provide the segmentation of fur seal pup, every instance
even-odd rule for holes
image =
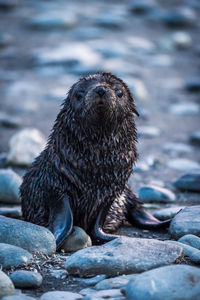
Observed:
[[[127,220],[134,226],[145,228],[159,228],[169,226],[169,221],[161,222],[143,210],[141,205],[127,184],[128,180],[137,157],[136,144],[137,137],[134,116],[138,115],[131,92],[123,81],[110,73],[97,73],[82,78],[72,86],[56,119],[46,147],[35,160],[25,175],[20,189],[22,202],[22,209],[24,220],[47,227],[53,232],[59,249],[64,241],[71,233],[73,225],[81,227],[97,242],[106,242],[118,236],[110,234]]]

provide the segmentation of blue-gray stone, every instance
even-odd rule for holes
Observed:
[[[167,241],[167,242],[172,244],[175,245],[182,247],[184,251],[184,254],[189,257],[189,259],[193,262],[197,264],[200,264],[200,250],[199,250],[195,248],[180,242],[175,241],[171,240]]]
[[[75,278],[74,276],[73,281],[75,282],[79,282],[89,286],[95,285],[97,284],[106,278],[106,275],[102,274],[91,278]]]
[[[6,269],[7,268],[23,266],[29,264],[32,260],[33,258],[31,254],[27,251],[19,247],[8,244],[2,243],[0,243],[0,265],[4,268]]]
[[[40,226],[27,222],[2,216],[0,216],[0,243],[5,243],[17,246],[22,248],[32,253],[38,253],[36,252],[47,254],[51,254],[55,253],[56,249],[56,244],[55,239],[53,235],[47,228]]]
[[[95,246],[80,250],[70,256],[65,263],[66,270],[71,274],[87,277],[93,276],[97,274],[105,274],[110,277],[117,276],[123,274],[137,273],[160,266],[174,263],[177,259],[181,259],[183,253],[182,248],[168,244],[168,243],[153,239],[145,239],[124,237],[120,237],[101,246]]]
[[[200,130],[198,131],[196,131],[191,134],[190,139],[190,143],[194,144],[196,146],[200,146]]]
[[[129,280],[133,279],[138,275],[136,274],[131,274],[127,275],[123,275],[112,278],[105,279],[101,281],[95,285],[95,289],[99,290],[114,289],[120,289],[124,287],[129,281]]]
[[[18,218],[22,216],[21,207],[22,206],[11,206],[13,207],[2,206],[4,207],[0,207],[0,215],[1,215],[13,218]]]
[[[72,300],[78,300],[82,299],[82,296],[81,295],[77,293],[73,293],[68,291],[49,291],[51,292],[47,292],[43,294],[40,298],[40,300],[65,300],[63,299]]]
[[[90,247],[92,244],[91,240],[89,236],[83,229],[77,226],[74,226],[72,232],[64,242],[62,246],[62,249],[66,252],[74,252],[81,249],[88,247]]]
[[[165,220],[173,218],[180,210],[184,208],[184,206],[173,206],[175,207],[170,207],[162,209],[159,210],[154,213],[153,215],[160,220]]]
[[[189,191],[196,192],[200,192],[200,174],[195,174],[190,173],[192,174],[186,174],[180,177],[173,183],[175,187],[182,191]]]
[[[186,300],[200,300],[200,269],[196,267],[185,265],[173,265],[171,266],[167,266],[148,271],[141,274],[133,280],[130,281],[126,287],[126,295],[128,300],[161,300],[179,300],[177,299]]]
[[[22,270],[18,270],[14,272],[9,276],[16,288],[35,288],[39,287],[42,283],[42,276],[37,272]]]
[[[0,126],[8,128],[16,128],[20,126],[21,124],[21,120],[19,118],[9,115],[2,113],[0,113]]]
[[[185,235],[181,237],[178,241],[185,244],[195,248],[199,250],[200,250],[200,237],[190,234],[186,235]]]
[[[97,25],[104,27],[114,29],[118,29],[122,27],[124,25],[125,21],[124,17],[123,16],[111,13],[105,13],[104,11],[104,14],[97,16],[95,20]]]
[[[31,297],[21,293],[22,294],[17,294],[10,296],[6,296],[0,299],[3,300],[36,300],[36,298]]]
[[[186,207],[179,212],[172,220],[169,228],[169,232],[173,238],[177,239],[187,234],[193,234],[199,236],[200,234],[200,205],[196,205],[198,206],[194,206]]]
[[[178,115],[193,115],[198,114],[200,110],[199,109],[199,105],[195,103],[178,103],[176,104],[172,104],[169,108],[170,113]]]
[[[171,28],[184,28],[192,26],[195,24],[195,18],[193,12],[188,10],[187,11],[185,10],[186,11],[181,10],[183,11],[166,12],[160,13],[159,17],[161,21],[163,21],[164,24]]]
[[[20,176],[10,169],[4,169],[0,170],[0,202],[3,203],[20,203],[21,201],[19,195],[19,188],[22,182],[22,180]]]
[[[161,202],[165,203],[174,202],[176,198],[175,194],[170,191],[170,190],[152,185],[148,185],[150,186],[145,186],[140,188],[138,193],[139,197],[140,200],[145,203],[152,202]]]
[[[138,1],[131,1],[130,5],[129,6],[129,10],[133,13],[139,15],[146,15],[153,11],[155,8],[155,2],[153,1],[148,0],[150,1],[143,0],[141,1],[136,0]]]
[[[178,170],[181,171],[185,171],[200,170],[200,164],[197,162],[189,159],[181,158],[177,158],[175,159],[171,159],[168,163],[167,165],[172,169]]]
[[[198,78],[194,79],[192,79],[187,81],[185,85],[186,90],[187,90],[192,93],[196,93],[198,92],[199,94],[200,90],[200,79]]]
[[[13,295],[15,293],[15,289],[13,284],[9,277],[2,271],[0,269],[0,298],[5,297],[3,296]]]

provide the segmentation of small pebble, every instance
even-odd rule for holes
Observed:
[[[62,246],[62,249],[66,252],[74,252],[76,251],[84,248],[89,247],[92,245],[91,239],[90,238],[83,229],[77,226],[74,226],[72,232],[69,236],[64,242]]]
[[[22,248],[12,245],[4,243],[0,243],[0,265],[4,268],[6,269],[7,268],[23,266],[30,264],[33,258],[31,254],[27,251]]]
[[[174,202],[176,199],[176,197],[174,193],[173,193],[169,190],[165,188],[157,187],[159,186],[150,185],[152,186],[145,186],[140,188],[138,194],[139,195],[139,199],[143,202],[161,202],[165,203]]]
[[[185,235],[181,237],[178,241],[185,244],[195,248],[199,250],[200,250],[200,238],[194,235],[190,234],[186,235]]]
[[[39,287],[42,283],[42,276],[37,272],[28,271],[24,270],[18,270],[14,272],[9,276],[16,288],[35,288]]]
[[[9,277],[2,271],[0,269],[0,298],[5,297],[3,296],[13,295],[15,293],[15,289],[13,284]]]
[[[68,276],[68,272],[64,269],[61,269],[57,270],[51,270],[50,272],[51,276],[55,277],[57,279],[64,279]]]
[[[189,191],[196,192],[200,192],[200,172],[199,174],[193,173],[195,174],[190,173],[188,174],[186,174],[180,177],[173,183],[176,188],[182,191]]]

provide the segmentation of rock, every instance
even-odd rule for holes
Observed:
[[[64,269],[61,269],[57,270],[51,270],[50,272],[51,276],[55,277],[57,279],[64,279],[68,276],[68,272]]]
[[[163,188],[156,186],[153,185],[149,186],[145,186],[140,188],[138,194],[141,201],[146,203],[151,202],[161,202],[165,203],[174,202],[176,199],[176,197],[174,193],[173,193],[169,190],[165,188]]]
[[[136,99],[141,100],[146,100],[148,97],[148,92],[146,86],[145,86],[143,81],[139,79],[134,78],[130,79],[132,80],[126,81],[128,83],[129,87],[133,94]]]
[[[172,43],[174,47],[175,48],[179,50],[184,50],[190,48],[192,44],[192,40],[190,35],[186,32],[180,31],[178,31],[174,33],[171,38],[172,39]]]
[[[101,58],[100,54],[96,53],[92,48],[79,42],[70,42],[72,43],[66,45],[62,45],[54,49],[47,49],[42,52],[39,53],[36,57],[36,64],[43,65],[62,65],[70,67],[74,66],[79,65],[86,67],[96,67],[100,65],[101,63]]]
[[[113,29],[119,29],[123,26],[125,22],[125,18],[121,15],[117,14],[104,12],[103,14],[99,15],[96,16],[95,21],[97,25],[103,27]]]
[[[61,10],[61,12],[48,12],[44,14],[39,15],[29,20],[28,24],[31,28],[39,30],[60,30],[65,29],[63,30],[69,29],[73,27],[77,24],[77,18],[75,14],[71,12],[66,12],[65,10],[64,14]]]
[[[139,126],[138,129],[138,133],[139,137],[152,138],[157,137],[159,136],[161,132],[159,128],[158,127],[150,126]]]
[[[156,49],[155,45],[151,40],[144,38],[143,38],[140,36],[131,36],[127,38],[127,40],[130,46],[133,51],[134,54],[140,57],[142,55],[152,54],[155,53]],[[126,80],[125,81],[126,83]]]
[[[195,248],[199,250],[200,250],[200,238],[196,236],[191,234],[189,234],[182,236],[178,241],[181,243],[183,243],[190,246]]]
[[[176,206],[172,207],[166,208],[156,211],[153,215],[160,220],[165,220],[173,218],[178,212],[184,208],[184,206]]]
[[[200,279],[200,269],[192,266],[182,265],[173,265],[171,266],[166,266],[149,271],[143,273],[139,275],[135,279],[130,281],[126,287],[126,293],[127,299],[132,300],[161,300],[159,299],[168,300],[175,300],[179,299],[184,300],[195,300],[200,299],[200,287],[199,283]]]
[[[74,283],[75,282],[79,282],[84,284],[85,285],[92,286],[97,284],[106,278],[106,275],[102,274],[91,278],[73,278]]]
[[[18,295],[16,294],[12,296],[7,296],[0,299],[3,300],[36,300],[36,298],[31,297],[24,294],[20,294]]]
[[[86,277],[98,274],[105,274],[110,277],[117,276],[121,274],[137,273],[159,266],[173,263],[182,256],[182,251],[180,247],[172,247],[168,244],[154,239],[144,239],[124,237],[120,237],[101,246],[95,246],[81,250],[71,255],[66,261],[65,266],[67,270],[70,274],[77,274]]]
[[[200,204],[196,206],[186,207],[182,210],[175,216],[171,222],[169,229],[169,232],[173,238],[177,239],[183,236],[184,235],[189,234],[200,235],[200,217],[199,219],[200,213]]]
[[[42,283],[42,276],[37,272],[28,271],[24,270],[18,270],[14,272],[9,276],[16,288],[35,288],[39,287]]]
[[[92,243],[90,238],[83,229],[77,226],[75,226],[74,225],[73,230],[69,237],[67,238],[62,246],[62,250],[63,248],[65,252],[74,252],[81,249],[88,247],[89,247],[93,244]]]
[[[182,191],[189,191],[196,192],[200,192],[200,172],[199,174],[195,174],[189,173],[190,174],[186,174],[180,177],[173,183],[176,188]]]
[[[190,137],[190,143],[191,143],[197,146],[200,146],[200,131],[195,131],[197,132],[193,132]]]
[[[120,289],[124,287],[129,281],[130,279],[134,279],[137,275],[138,274],[131,274],[129,275],[125,275],[119,276],[112,278],[105,279],[101,281],[95,285],[95,289],[99,290],[114,289]]]
[[[19,247],[4,243],[0,243],[0,264],[4,269],[13,267],[17,267],[27,265],[31,262],[33,258],[31,254],[27,251]]]
[[[52,292],[47,292],[43,294],[40,298],[40,300],[65,300],[63,299],[72,300],[78,300],[82,299],[82,296],[80,294],[76,293],[74,293],[66,291],[50,291]]]
[[[22,206],[15,206],[9,207],[5,206],[7,207],[0,207],[0,215],[1,215],[13,218],[20,218],[22,216],[21,207]]]
[[[200,264],[200,252],[199,250],[195,248],[180,242],[175,241],[171,240],[167,241],[167,242],[172,244],[175,245],[182,247],[184,251],[184,254],[193,262],[197,264]]]
[[[193,115],[198,114],[200,110],[199,109],[199,105],[194,103],[180,103],[176,104],[172,104],[169,109],[170,111],[170,113],[178,115]]]
[[[22,248],[32,253],[38,253],[36,252],[43,253],[49,255],[55,253],[56,249],[56,244],[55,239],[53,235],[47,228],[40,226],[27,222],[15,219],[8,218],[0,215],[0,243],[5,243],[17,246]]]
[[[16,6],[18,2],[17,0],[0,0],[0,11],[4,12],[5,11],[9,11],[16,7]]]
[[[168,144],[164,144],[163,148],[165,152],[173,152],[178,154],[185,153],[191,153],[193,151],[192,147],[186,144],[180,143],[166,143]]]
[[[85,40],[83,41],[87,40],[96,39],[100,37],[101,37],[102,33],[102,29],[97,27],[93,27],[93,26],[91,27],[87,27],[79,28],[75,31],[73,32],[73,36],[79,40]]]
[[[0,269],[0,298],[5,296],[12,295],[15,293],[15,289],[13,284],[9,277],[3,272]]]
[[[125,46],[120,43],[116,42],[112,42],[112,46],[106,42],[105,42],[101,40],[99,42],[95,42],[94,49],[100,53],[106,58],[122,58],[126,56],[127,54],[127,50]]]
[[[21,120],[18,118],[14,116],[8,115],[4,113],[0,113],[0,126],[8,128],[19,128],[17,127],[21,126]]]
[[[22,182],[22,180],[20,176],[13,171],[9,169],[1,169],[0,172],[0,202],[3,203],[20,203],[21,201],[19,195],[19,188]]]
[[[90,289],[90,291],[88,288],[88,293],[86,293],[86,289],[80,291],[80,293],[87,296],[88,297],[84,297],[83,300],[88,300],[105,299],[120,299],[118,298],[122,297],[122,293],[121,293],[120,289],[114,289],[100,290],[98,291]]]
[[[46,142],[43,135],[42,134],[39,130],[35,129],[28,129],[28,128],[20,131],[13,136],[12,137],[9,144],[10,144],[10,148],[7,159],[8,163],[10,164],[22,166],[28,166],[32,163],[36,156],[38,156],[43,149],[44,149]]]
[[[200,170],[200,164],[194,161],[187,159],[182,158],[178,158],[176,159],[172,159],[168,162],[167,166],[171,168],[177,170],[182,171],[199,170]]]
[[[195,19],[196,19],[193,11],[189,9],[179,9],[179,11],[167,12],[160,14],[160,18],[166,26],[170,27],[171,28],[186,28],[194,25],[195,23]]]
[[[196,78],[189,80],[188,80],[185,85],[185,87],[188,92],[195,93],[199,93],[200,91],[200,79],[198,78],[194,79]]]
[[[149,1],[143,0],[141,1],[131,1],[130,5],[129,6],[129,10],[133,13],[137,15],[146,15],[152,12],[155,8],[155,2],[153,1]]]

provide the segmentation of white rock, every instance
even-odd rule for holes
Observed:
[[[53,291],[45,293],[40,297],[40,300],[66,300],[64,299],[69,300],[77,300],[82,299],[82,296],[79,294],[66,291]]]
[[[191,115],[198,114],[200,110],[199,107],[199,105],[194,103],[179,103],[177,104],[173,104],[169,109],[170,113],[178,115]]]
[[[169,160],[167,164],[168,166],[169,167],[176,170],[182,171],[199,170],[200,170],[200,164],[194,161],[187,159],[182,158],[179,158],[175,159]]]
[[[28,129],[28,128],[20,131],[13,136],[10,141],[10,148],[7,159],[8,163],[15,165],[26,166],[30,165],[33,161],[35,157],[39,155],[42,150],[44,149],[45,145],[46,142],[44,137],[40,131],[36,129]]]
[[[0,271],[0,298],[5,296],[12,295],[14,294],[15,290],[14,286],[11,280],[10,279],[4,272]]]

